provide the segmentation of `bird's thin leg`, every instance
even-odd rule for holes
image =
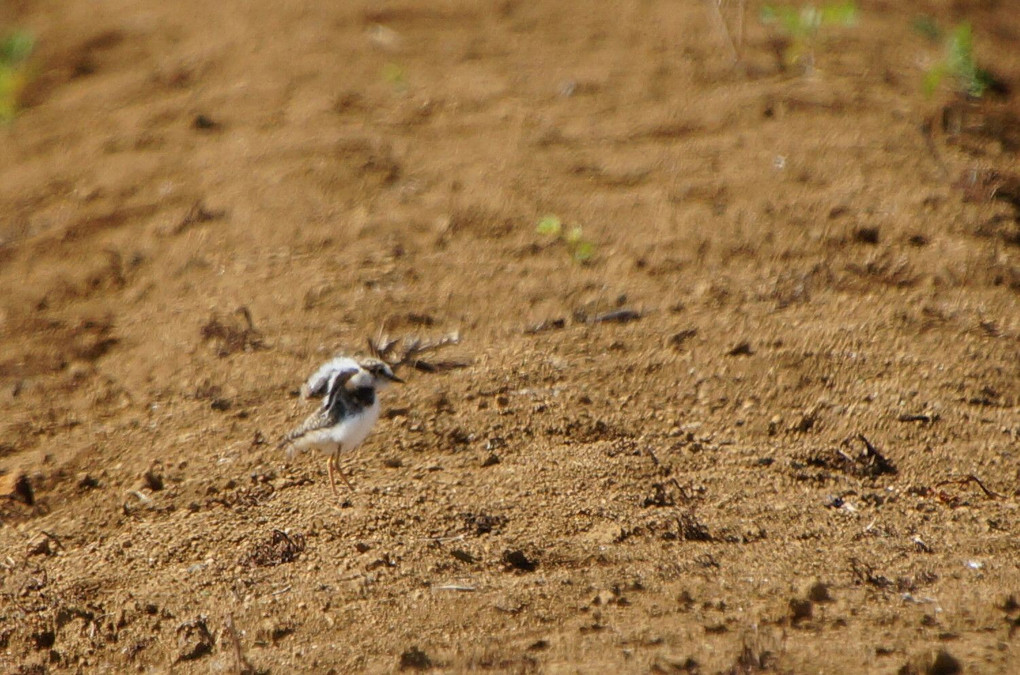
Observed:
[[[336,455],[331,455],[327,460],[328,472],[331,486],[334,496],[339,499],[339,493],[336,486],[335,479],[335,475],[339,475],[351,492],[355,492],[355,489],[341,469],[340,469]]]
[[[335,470],[336,456],[331,454],[327,459],[327,464],[328,474],[333,495],[339,500],[339,494],[336,486],[334,474]]]
[[[342,470],[339,465],[335,456],[334,457],[334,462],[336,466],[336,471],[340,476],[349,489],[352,493],[356,492],[354,487]]]

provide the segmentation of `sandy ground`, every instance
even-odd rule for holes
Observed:
[[[1020,673],[1020,103],[1020,15],[1006,2],[861,2],[858,26],[825,28],[814,47],[814,71],[782,64],[783,46],[750,2],[738,41],[739,2],[721,7],[740,57],[737,65],[705,2],[673,0],[587,1],[128,2],[6,2],[0,25],[29,27],[40,39],[25,111],[0,134],[0,670],[7,672],[389,672],[400,670],[576,673]],[[407,383],[386,391],[375,434],[341,461],[357,490],[333,499],[321,456],[285,457],[275,442],[312,409],[296,395],[304,378],[332,354],[364,352],[368,336],[437,338],[457,330],[462,342],[433,355],[468,367],[429,373],[403,368]],[[910,26],[925,12],[945,26],[972,20],[977,54],[1008,90],[976,102],[920,93],[924,69],[940,52]],[[550,214],[584,239],[584,246],[535,231]]]

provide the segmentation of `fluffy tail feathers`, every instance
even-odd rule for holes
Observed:
[[[283,437],[277,444],[277,450],[286,450],[287,458],[293,458],[298,452],[302,452],[307,448],[299,447],[296,441],[300,436],[302,434],[295,432],[291,432]]]

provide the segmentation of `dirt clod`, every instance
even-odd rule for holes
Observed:
[[[531,572],[538,568],[538,562],[530,558],[522,551],[518,550],[508,550],[504,552],[502,559],[509,569],[513,569],[525,572]]]
[[[678,532],[680,539],[687,541],[709,542],[714,540],[713,536],[710,532],[708,527],[700,521],[692,511],[686,511],[677,517]]]
[[[257,641],[262,644],[269,644],[274,645],[293,633],[295,629],[288,622],[272,618],[266,618],[260,625],[256,633],[255,637]]]
[[[685,329],[670,336],[667,343],[674,349],[679,350],[683,348],[685,344],[698,335],[697,329]]]
[[[26,473],[18,472],[14,472],[0,476],[0,498],[5,498],[19,501],[31,507],[35,502],[35,497],[33,487]]]
[[[414,646],[400,654],[399,665],[399,670],[426,670],[433,667],[432,661],[427,654],[416,646]]]
[[[44,534],[37,537],[29,543],[28,549],[27,551],[29,555],[36,555],[49,556],[55,554],[55,548],[49,537]]]
[[[220,123],[207,114],[201,113],[196,115],[193,121],[193,127],[198,130],[205,131],[210,131],[219,129],[221,127]]]
[[[961,662],[944,649],[940,649],[936,654],[932,661],[925,670],[925,675],[957,675],[963,672],[963,666]]]
[[[810,599],[794,598],[789,601],[789,609],[791,621],[795,625],[801,622],[812,618],[813,612],[813,604]]]
[[[739,343],[726,352],[728,356],[749,356],[754,354],[754,350],[752,348],[751,343],[747,341],[744,341]]]
[[[880,240],[880,231],[878,227],[868,226],[855,229],[853,235],[854,242],[872,245],[877,245]]]
[[[197,660],[212,652],[214,647],[214,639],[208,627],[206,617],[201,616],[193,620],[182,623],[177,628],[177,642],[178,650],[176,658],[177,662]]]
[[[40,650],[47,650],[52,648],[56,642],[56,635],[54,631],[50,630],[44,630],[33,634],[32,639],[35,649]]]
[[[477,514],[463,514],[463,518],[468,528],[476,535],[481,535],[499,531],[502,526],[506,524],[506,518],[502,516],[496,516],[483,513]]]
[[[157,468],[149,468],[143,475],[143,479],[145,487],[155,492],[163,490],[165,486],[163,475]]]
[[[817,581],[810,586],[807,593],[807,598],[811,601],[817,603],[826,603],[833,602],[833,598],[831,594],[829,585],[821,581]]]
[[[305,548],[305,538],[299,534],[289,534],[279,530],[273,530],[270,534],[254,545],[242,560],[243,564],[265,567],[275,566],[295,561]]]
[[[701,675],[702,671],[698,662],[691,657],[681,657],[657,656],[650,667],[650,672],[662,674],[674,674]]]
[[[94,489],[100,486],[100,481],[95,477],[87,473],[82,473],[78,475],[76,484],[79,490],[89,490]]]

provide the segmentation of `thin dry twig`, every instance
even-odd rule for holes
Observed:
[[[233,656],[234,664],[233,672],[237,675],[247,675],[256,672],[250,661],[244,656],[239,636],[234,624],[232,615],[228,614],[225,620],[225,625],[223,635],[228,642]]]
[[[419,541],[425,541],[437,543],[444,543],[466,539],[466,534],[462,533],[463,534],[445,536],[427,537],[420,538]]]
[[[720,8],[723,0],[706,0],[706,4],[710,15],[718,31],[722,36],[734,63],[738,63],[740,58],[737,46],[731,36]],[[740,16],[738,26],[738,39],[742,40],[743,28],[743,1],[740,2]]]
[[[932,118],[929,118],[921,125],[920,130],[928,150],[934,160],[937,167],[942,175],[943,180],[949,181],[950,173],[947,165],[939,150],[935,140],[934,131],[935,123]]]
[[[472,592],[477,590],[477,587],[464,585],[450,584],[435,586],[434,589],[438,591]]]
[[[368,346],[371,353],[395,369],[402,366],[407,366],[423,372],[435,372],[466,367],[470,363],[462,360],[438,361],[431,361],[423,359],[422,355],[460,343],[460,334],[455,331],[433,340],[426,340],[416,337],[403,337],[392,339],[382,333],[375,339],[368,338]]]
[[[650,447],[646,447],[646,451],[655,466],[659,467],[663,465]]]
[[[64,550],[64,546],[58,537],[51,533],[45,530],[40,530],[41,533],[56,544],[58,548]]]
[[[1002,499],[1004,496],[987,488],[981,480],[975,474],[970,474],[964,477],[944,480],[936,483],[936,487],[940,487],[951,484],[960,485],[965,485],[969,483],[976,483],[988,498],[993,499]]]
[[[742,49],[744,36],[746,0],[739,0],[738,5],[738,9],[737,36],[736,43],[738,51]]]

